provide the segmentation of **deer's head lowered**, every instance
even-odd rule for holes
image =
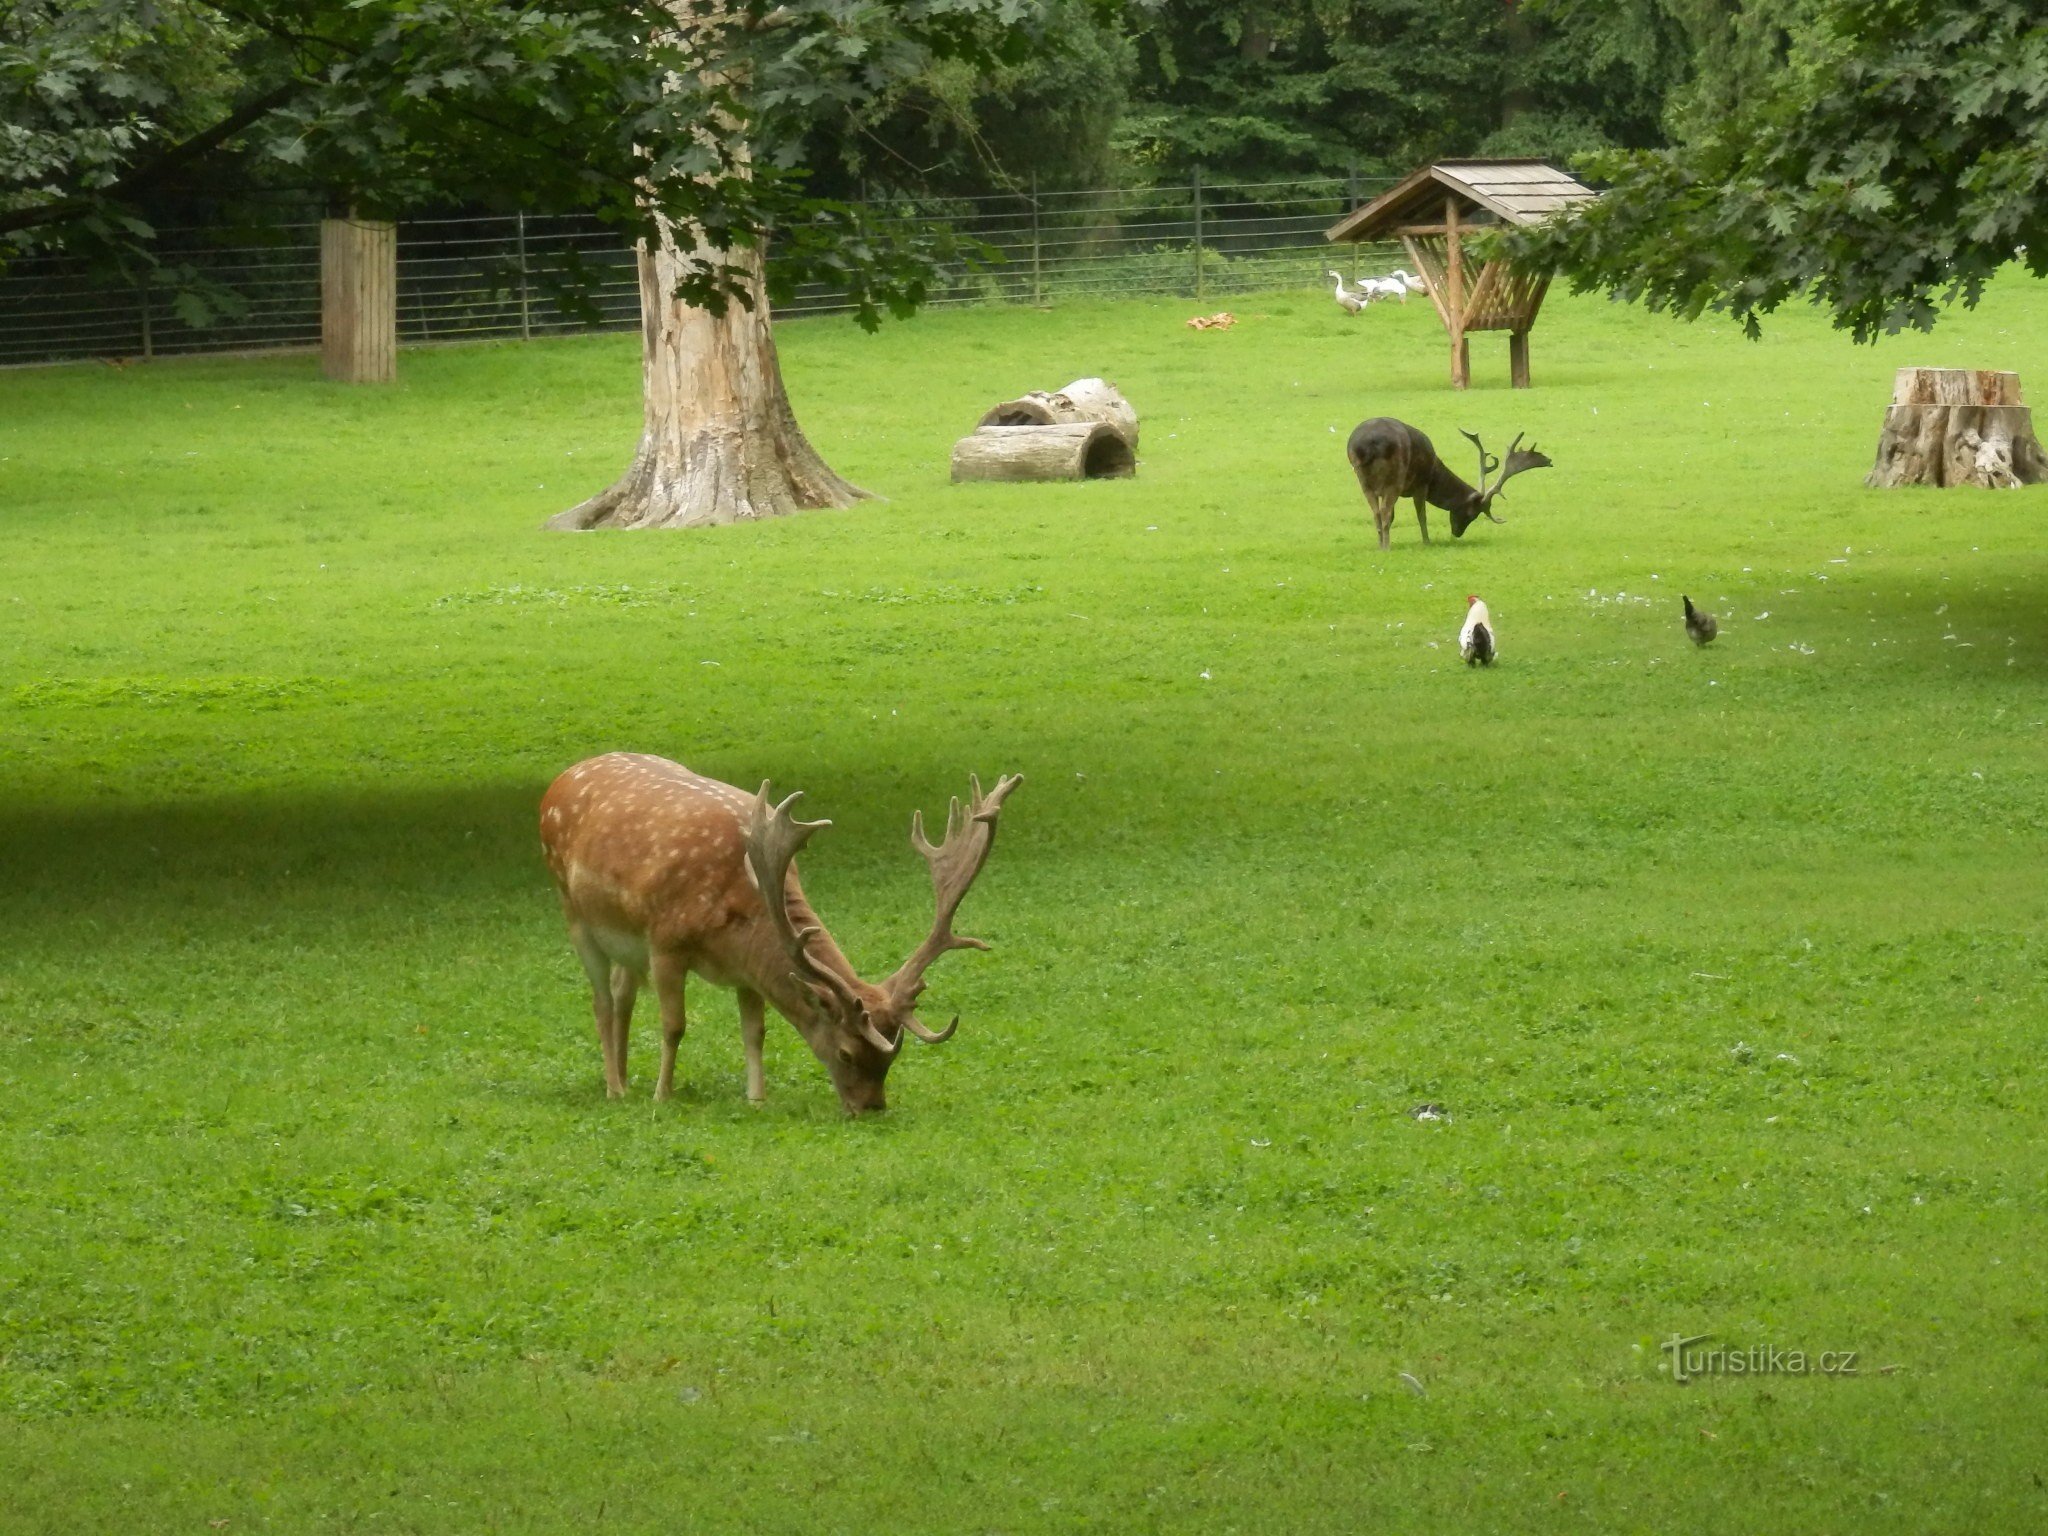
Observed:
[[[762,785],[745,832],[749,874],[762,895],[788,970],[796,1007],[784,1008],[828,1072],[845,1109],[854,1114],[886,1107],[884,1081],[907,1037],[935,1045],[950,1038],[959,1025],[957,1014],[943,1030],[934,1030],[917,1018],[916,1005],[925,988],[924,972],[942,955],[954,949],[988,949],[986,942],[952,932],[953,917],[990,853],[1002,803],[1021,781],[1021,775],[1004,776],[986,796],[974,777],[969,805],[951,800],[944,837],[935,847],[926,836],[921,812],[913,814],[911,844],[930,866],[936,906],[933,928],[909,958],[890,976],[872,984],[854,974],[798,891],[788,890],[790,865],[798,850],[829,821],[798,822],[790,812],[801,791],[773,804],[768,783]]]
[[[1516,435],[1504,464],[1488,452],[1476,433],[1459,429],[1476,447],[1480,458],[1479,486],[1476,490],[1460,481],[1456,483],[1463,495],[1435,502],[1450,512],[1453,536],[1460,538],[1468,526],[1482,515],[1497,523],[1503,522],[1491,509],[1492,502],[1501,495],[1506,481],[1520,472],[1551,466],[1552,460],[1532,446],[1526,450],[1521,447],[1523,433]],[[1497,471],[1498,475],[1489,485],[1488,477]]]

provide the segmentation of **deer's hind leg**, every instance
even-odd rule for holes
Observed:
[[[1378,547],[1382,552],[1390,550],[1391,531],[1397,508],[1397,497],[1390,495],[1372,498],[1372,509],[1376,527]]]
[[[663,1034],[660,1065],[655,1094],[657,1099],[665,1100],[672,1096],[674,1071],[677,1051],[686,1029],[685,996],[687,966],[675,957],[656,954],[651,961],[651,978],[660,1008]]]
[[[625,1094],[624,1064],[624,1030],[618,1023],[617,999],[614,989],[614,968],[609,958],[591,934],[579,924],[571,924],[570,936],[591,986],[593,1022],[603,1057],[607,1095],[614,1099]],[[626,1013],[631,1013],[631,991],[626,995]]]
[[[620,1092],[624,1092],[627,1081],[628,1046],[630,1026],[641,979],[628,968],[614,964],[609,978],[612,1006],[612,1033],[620,1083]]]
[[[1398,497],[1390,491],[1384,491],[1375,484],[1379,474],[1378,467],[1370,468],[1353,458],[1352,464],[1361,489],[1374,519],[1380,551],[1387,551],[1390,547],[1390,534]]]

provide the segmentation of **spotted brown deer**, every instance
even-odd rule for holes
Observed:
[[[1497,523],[1502,521],[1490,508],[1508,478],[1525,471],[1549,466],[1552,460],[1533,448],[1521,449],[1522,434],[1516,436],[1504,465],[1487,451],[1475,433],[1462,432],[1480,453],[1480,488],[1476,489],[1447,469],[1424,433],[1394,418],[1373,418],[1358,425],[1347,442],[1347,455],[1374,516],[1380,550],[1388,550],[1397,501],[1412,496],[1423,541],[1429,543],[1426,504],[1449,511],[1454,539],[1482,514]],[[1488,486],[1486,478],[1498,468],[1502,473]]]
[[[989,946],[951,931],[954,915],[989,855],[1002,805],[1022,776],[1004,776],[986,796],[974,778],[969,805],[952,800],[944,838],[935,848],[925,835],[921,812],[913,815],[911,844],[929,863],[937,907],[932,931],[897,971],[878,983],[863,982],[804,897],[793,862],[796,854],[827,821],[799,822],[790,814],[800,792],[772,804],[767,783],[753,796],[655,755],[616,752],[581,762],[559,776],[541,801],[541,838],[574,946],[587,973],[609,1097],[625,1093],[628,1028],[639,986],[651,980],[661,1012],[663,1039],[656,1097],[671,1096],[677,1049],[685,1030],[684,984],[690,972],[738,993],[750,1101],[764,1099],[765,1003],[790,1020],[822,1063],[849,1114],[885,1108],[884,1079],[908,1036],[936,1044],[951,1037],[960,1020],[933,1031],[915,1013],[928,967],[949,950]]]

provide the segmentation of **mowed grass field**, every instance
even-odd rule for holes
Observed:
[[[1933,335],[1859,349],[1798,314],[1761,342],[1558,294],[1534,336],[1535,390],[1510,392],[1501,338],[1475,341],[1477,388],[1457,396],[1426,304],[1346,318],[1318,294],[1245,298],[1229,333],[1188,332],[1186,302],[935,313],[869,338],[837,321],[781,329],[797,409],[831,462],[887,501],[710,533],[561,536],[538,525],[624,466],[639,423],[634,337],[407,352],[395,389],[332,387],[305,357],[0,374],[0,1529],[7,1531],[728,1532],[2025,1531],[2047,1528],[2048,494],[1863,490],[1895,366],[2014,368],[2048,392],[2048,288],[2014,280]],[[930,923],[929,885],[905,833],[977,772],[1026,774],[960,925],[995,947],[941,962],[924,1013],[960,1033],[897,1064],[887,1115],[849,1122],[795,1031],[771,1019],[768,1104],[748,1107],[732,999],[695,982],[676,1099],[654,1103],[651,1004],[636,1025],[632,1096],[606,1102],[585,991],[537,851],[536,800],[563,766],[615,747],[660,752],[749,789],[768,776],[834,822],[803,857],[809,894],[866,974],[892,969]],[[1144,416],[1141,475],[1121,484],[951,487],[948,447],[991,401],[1094,372],[1115,380]],[[1469,426],[1499,451],[1524,430],[1557,462],[1510,485],[1498,525],[1422,548],[1406,508],[1383,556],[1341,448],[1356,421],[1385,412],[1422,425],[1463,472]],[[1855,1372],[1673,1379],[1660,1341],[1677,1334],[1729,1350],[1856,1351]],[[1490,601],[1503,659],[1475,673],[1454,652],[1468,591]],[[1681,591],[1721,615],[1720,643],[1696,653],[1680,629]]]

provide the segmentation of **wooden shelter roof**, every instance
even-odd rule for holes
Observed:
[[[1531,225],[1562,209],[1595,198],[1598,194],[1554,165],[1539,159],[1470,159],[1438,162],[1420,168],[1388,191],[1327,229],[1326,240],[1356,242],[1386,240],[1407,223],[1441,223],[1445,191],[1457,196],[1474,211],[1474,224],[1497,222]]]

